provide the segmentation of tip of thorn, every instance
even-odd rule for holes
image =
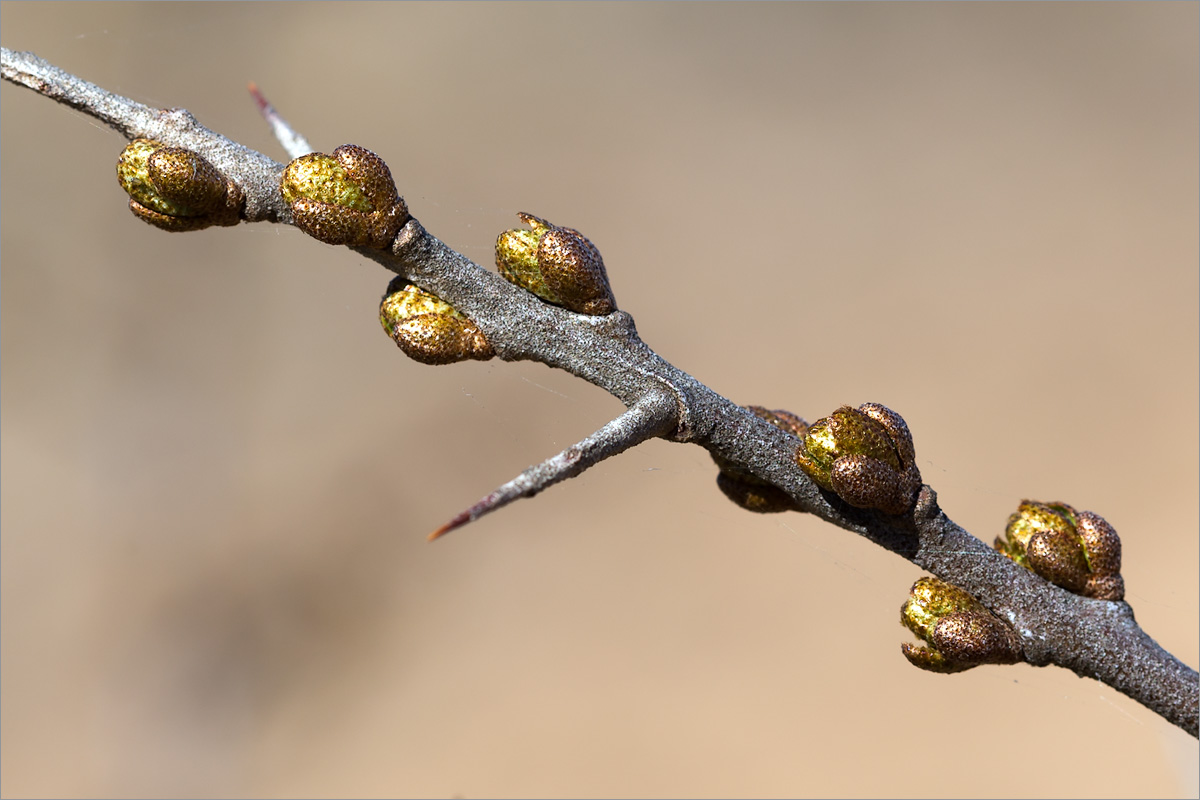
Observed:
[[[252,81],[247,83],[247,88],[252,97],[260,109],[260,110],[265,109],[268,105],[267,101],[258,88],[255,82]]]
[[[471,520],[471,516],[469,511],[459,514],[444,525],[428,535],[427,541],[431,542],[462,526]]]

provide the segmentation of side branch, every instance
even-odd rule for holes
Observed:
[[[531,467],[494,491],[435,531],[427,538],[431,541],[508,504],[518,499],[532,497],[550,486],[578,475],[587,469],[640,443],[667,433],[676,426],[676,400],[666,391],[656,391],[648,394],[625,412],[588,437],[542,463]]]

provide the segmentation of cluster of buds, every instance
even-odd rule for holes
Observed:
[[[921,482],[911,435],[903,418],[881,404],[865,403],[856,409],[845,405],[811,425],[801,440],[796,457],[798,465],[819,487],[833,492],[851,506],[878,510],[894,515],[906,513],[913,507]]]
[[[1019,638],[1011,626],[993,614],[970,594],[961,588],[932,577],[922,577],[915,582],[901,610],[901,620],[925,645],[902,644],[902,653],[913,665],[929,671],[945,673],[959,672],[983,664],[1012,664],[1024,659]]]
[[[385,331],[410,358],[426,364],[447,364],[471,359],[488,360],[495,354],[483,333],[470,319],[436,296],[408,283],[402,278],[396,278],[390,283],[380,304],[380,321]]]
[[[137,218],[162,229],[175,232],[199,230],[211,226],[229,226],[238,224],[244,199],[242,191],[205,158],[195,152],[148,139],[135,139],[123,149],[117,164],[117,179],[130,198],[129,207]]]
[[[1068,591],[1096,599],[1119,601],[1124,597],[1124,582],[1120,574],[1121,558],[1121,543],[1116,531],[1100,516],[1088,511],[1078,512],[1066,503],[1043,503],[1025,500],[1009,519],[1005,534],[995,540],[995,548],[1016,562]]]
[[[499,272],[505,279],[531,292],[546,301],[577,313],[589,315],[608,315],[617,308],[600,253],[590,241],[576,230],[557,226],[529,214],[519,213],[518,217],[530,226],[531,230],[513,229],[501,233],[496,242],[496,264]]]
[[[357,145],[348,144],[336,148],[332,154],[310,153],[290,162],[281,176],[280,190],[291,209],[296,226],[312,237],[329,244],[387,249],[409,217],[407,206],[399,196],[387,164],[374,153]]]
[[[743,509],[758,513],[774,513],[799,509],[794,500],[781,489],[757,477],[743,468],[737,466],[714,454],[713,458],[720,470],[717,479],[718,488],[732,501]],[[786,410],[769,410],[760,406],[746,406],[747,411],[779,428],[798,437],[803,437],[808,429],[808,424],[804,419]]]

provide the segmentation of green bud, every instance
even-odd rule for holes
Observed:
[[[140,219],[165,230],[176,232],[198,230],[215,225],[228,226],[238,224],[243,198],[241,190],[206,159],[195,152],[147,139],[135,139],[124,148],[117,165],[117,175],[120,185],[130,197],[130,210]]]
[[[856,507],[877,509],[889,514],[903,514],[912,508],[921,483],[911,436],[906,423],[898,414],[879,404],[867,403],[855,409],[845,405],[809,427],[800,444],[796,457],[798,465],[821,488],[832,491],[849,504]]]
[[[995,540],[995,548],[1016,562],[1068,591],[1092,598],[1115,601],[1123,599],[1124,585],[1120,574],[1121,544],[1115,530],[1100,516],[1088,511],[1078,512],[1066,503],[1042,503],[1028,500],[1021,503],[1017,512],[1011,515],[1004,535]]]
[[[498,237],[496,245],[496,262],[498,270],[503,277],[548,302],[578,313],[590,315],[604,315],[614,312],[616,305],[600,253],[588,239],[574,229],[559,227],[531,215],[519,213],[518,217],[530,226],[530,230],[516,229],[505,231]]]
[[[388,167],[376,154],[357,145],[348,144],[335,149],[332,155],[311,153],[289,162],[281,177],[280,190],[291,209],[296,226],[311,236],[327,244],[388,249],[409,216],[407,207],[398,194]]]
[[[446,364],[470,359],[487,360],[494,356],[494,352],[480,329],[468,318],[440,298],[398,278],[392,281],[381,302],[380,321],[385,331],[409,357],[426,364]]]
[[[993,614],[969,593],[956,586],[932,577],[924,577],[915,582],[901,610],[901,622],[928,646],[902,643],[902,652],[913,665],[926,670],[944,673],[958,672],[983,664],[1011,664],[1023,660],[1019,637],[1012,627]]]

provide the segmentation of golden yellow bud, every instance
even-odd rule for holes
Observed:
[[[546,301],[578,313],[590,315],[604,315],[614,312],[616,305],[600,253],[588,239],[574,229],[559,227],[531,215],[521,213],[517,216],[530,226],[530,230],[516,229],[505,231],[498,237],[496,245],[496,264],[501,275],[509,281],[526,289]]]
[[[798,448],[796,459],[802,470],[822,488],[833,492],[851,506],[877,509],[889,514],[901,514],[911,510],[921,483],[911,436],[905,422],[898,414],[879,404],[867,403],[855,409],[845,405],[809,427]]]
[[[117,174],[120,185],[130,197],[130,210],[140,219],[162,229],[175,232],[198,230],[215,225],[230,226],[238,223],[244,198],[238,186],[229,180],[206,159],[195,152],[147,139],[135,139],[125,147],[117,163]]]
[[[926,670],[945,673],[958,672],[983,664],[1006,664],[1020,662],[1023,657],[1019,638],[1012,627],[993,614],[970,594],[956,586],[932,577],[924,577],[915,582],[901,610],[901,622],[927,645],[902,644],[902,652],[913,665]]]
[[[398,194],[388,167],[376,154],[357,145],[349,144],[337,148],[331,155],[311,153],[294,160],[287,165],[281,178],[280,191],[290,206],[296,226],[312,237],[329,244],[387,249],[409,217],[407,207]]]
[[[1005,535],[995,539],[995,548],[1018,563],[1068,591],[1092,598],[1115,601],[1123,599],[1124,585],[1120,572],[1121,544],[1116,531],[1100,516],[1088,511],[1078,512],[1066,503],[1042,503],[1028,500],[1021,503],[1017,512],[1010,516]]]
[[[471,320],[438,297],[400,279],[396,279],[389,286],[380,306],[380,321],[385,331],[409,357],[426,364],[446,364],[470,359],[487,360],[493,357],[494,352],[482,332]]]

